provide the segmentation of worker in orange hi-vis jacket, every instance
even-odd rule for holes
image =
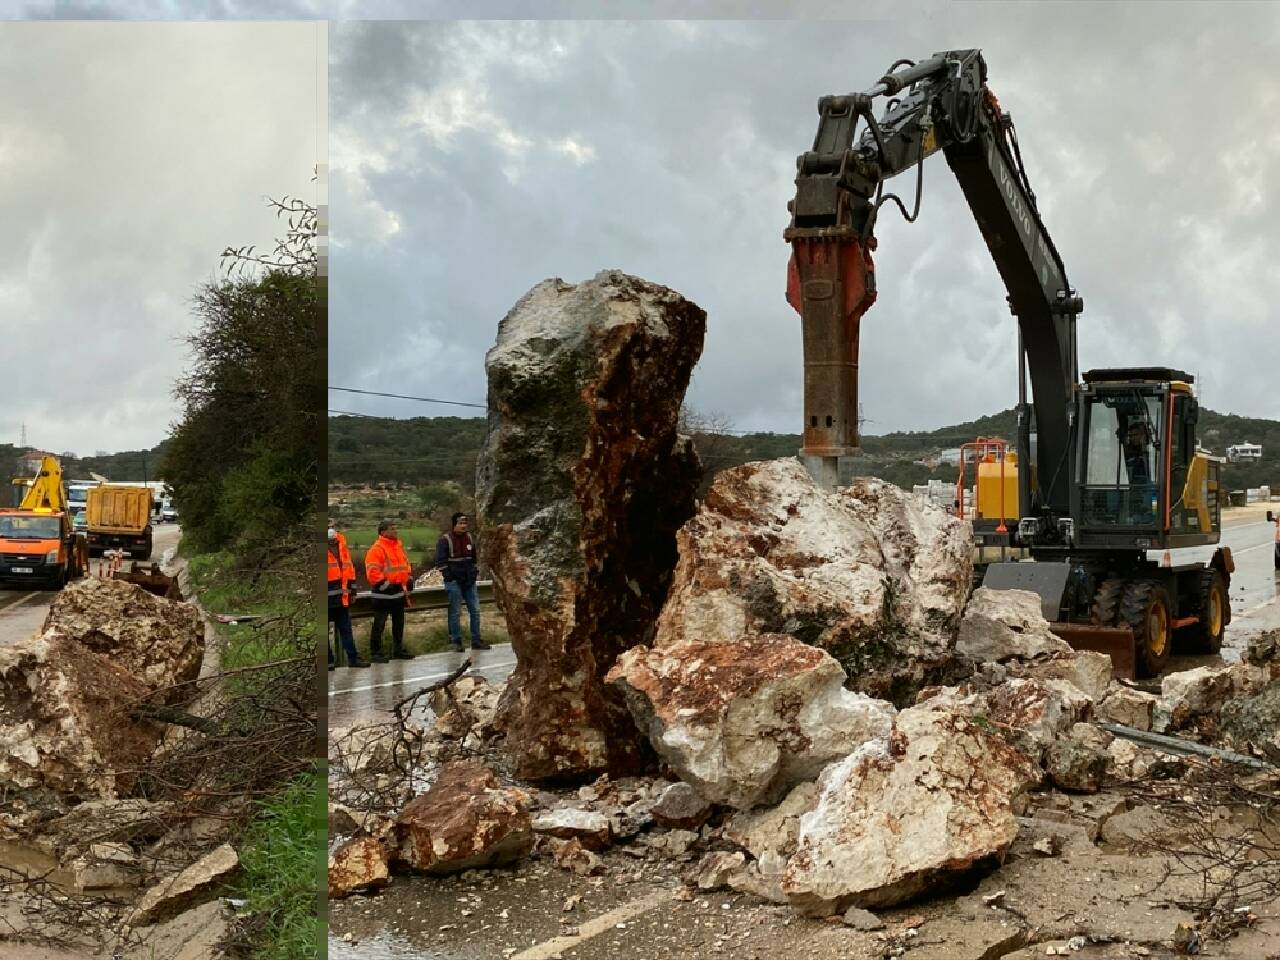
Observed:
[[[365,573],[371,587],[374,613],[370,644],[372,660],[376,663],[385,663],[389,661],[382,651],[382,635],[386,621],[390,616],[392,627],[392,657],[398,659],[414,659],[403,647],[404,620],[411,580],[411,568],[394,521],[384,520],[378,524],[378,538],[365,554]]]

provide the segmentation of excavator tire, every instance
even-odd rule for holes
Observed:
[[[1194,653],[1219,654],[1229,613],[1229,601],[1224,578],[1219,570],[1207,567],[1200,576],[1198,601],[1199,621],[1187,630],[1187,635],[1193,646]]]
[[[1136,671],[1139,676],[1156,677],[1167,663],[1172,648],[1172,626],[1171,607],[1166,589],[1158,580],[1137,580],[1127,584],[1122,595],[1119,614],[1120,623],[1129,625],[1135,637],[1136,655]]]
[[[1116,624],[1122,596],[1126,581],[1118,578],[1104,580],[1099,587],[1092,603],[1090,613],[1090,622],[1096,625],[1109,626]]]

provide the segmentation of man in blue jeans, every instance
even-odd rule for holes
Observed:
[[[491,647],[481,639],[479,608],[476,584],[478,575],[477,560],[474,543],[469,533],[469,517],[462,513],[454,513],[451,518],[451,528],[437,541],[435,566],[441,570],[449,600],[448,625],[451,646],[454,651],[461,651],[463,647],[461,635],[460,614],[461,605],[465,601],[469,615],[472,650],[485,650]]]

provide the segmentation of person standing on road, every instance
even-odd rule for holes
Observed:
[[[351,599],[355,592],[355,570],[348,551],[344,559],[340,533],[331,527],[328,531],[327,560],[328,620],[334,627],[336,634],[335,642],[341,642],[349,667],[358,668],[369,667],[369,662],[361,659],[355,647],[349,608]],[[335,669],[335,649],[327,643],[329,671]]]
[[[384,520],[378,524],[378,539],[365,555],[366,576],[371,586],[374,613],[370,644],[372,661],[376,663],[385,663],[389,660],[382,654],[382,635],[386,621],[390,616],[392,628],[392,658],[408,660],[415,657],[403,648],[405,610],[411,579],[411,568],[394,521]]]
[[[478,568],[474,542],[469,532],[469,517],[462,513],[454,513],[451,518],[451,529],[443,534],[437,544],[435,566],[441,570],[449,600],[448,627],[452,649],[459,652],[463,649],[460,620],[460,609],[464,601],[468,609],[472,650],[485,650],[491,647],[481,639],[477,588]]]

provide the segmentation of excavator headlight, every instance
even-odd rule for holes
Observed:
[[[54,550],[48,551],[44,559],[45,564],[56,564],[59,560],[60,552],[59,548]]]

